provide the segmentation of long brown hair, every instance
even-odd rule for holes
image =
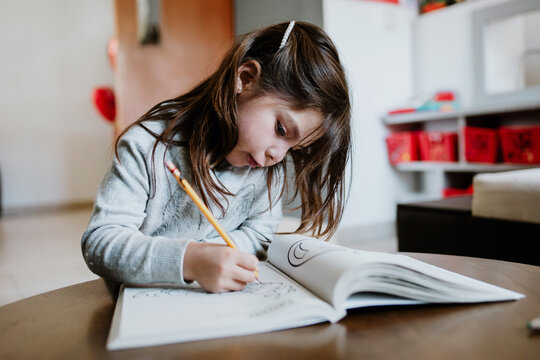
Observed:
[[[154,152],[159,143],[188,147],[190,160],[193,184],[207,206],[209,199],[225,212],[223,205],[218,202],[216,194],[232,195],[221,183],[216,183],[210,175],[211,168],[220,163],[236,144],[238,137],[236,93],[236,83],[239,66],[249,60],[257,61],[262,66],[258,83],[260,95],[271,94],[285,100],[295,109],[315,108],[323,114],[324,121],[317,130],[318,138],[307,146],[297,149],[290,149],[286,159],[271,167],[266,168],[269,200],[272,207],[271,190],[277,174],[287,170],[287,162],[292,162],[294,167],[294,191],[289,203],[299,194],[301,201],[301,220],[299,228],[294,232],[309,232],[314,236],[329,236],[335,232],[342,216],[345,202],[345,169],[350,153],[350,102],[346,78],[335,46],[322,29],[309,23],[297,22],[283,47],[279,46],[289,23],[285,22],[257,30],[238,38],[223,60],[218,70],[186,94],[157,104],[138,120],[120,134],[119,138],[132,126],[140,125],[155,137]],[[144,121],[166,120],[168,124],[163,134],[156,134],[144,125]],[[289,184],[284,176],[284,186],[279,198],[288,190]],[[182,141],[172,139],[177,133],[182,133]]]

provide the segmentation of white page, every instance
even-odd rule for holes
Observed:
[[[202,288],[195,286],[188,288],[144,288],[126,287],[118,302],[109,337],[108,349],[116,349],[154,345],[219,337],[241,335],[307,325],[328,320],[335,322],[346,314],[336,312],[332,307],[284,276],[269,264],[261,263],[259,275],[262,284],[249,284],[244,291],[214,294],[205,292]]]
[[[344,307],[348,309],[358,308],[362,307],[383,306],[410,305],[424,304],[427,302],[415,300],[379,293],[365,292],[360,293],[356,293],[346,299],[344,303]]]
[[[404,255],[355,250],[327,243],[311,238],[299,235],[289,235],[285,236],[276,236],[269,249],[269,261],[288,274],[304,286],[337,308],[346,306],[345,300],[353,293],[362,291],[387,293],[429,302],[474,302],[512,300],[525,297],[520,294],[424,263]]]
[[[387,270],[387,274],[392,275],[396,278],[400,277],[405,269],[408,272],[407,277],[415,279],[415,283],[431,288],[433,297],[431,301],[443,300],[452,296],[452,300],[457,302],[482,301],[513,300],[523,298],[523,294],[515,292],[481,281],[423,262],[407,256],[395,254],[393,260],[394,268]]]
[[[340,246],[301,235],[276,235],[268,251],[268,258],[270,262],[324,300],[332,304],[336,307],[340,307],[338,303],[334,302],[334,289],[340,278],[345,272],[359,265],[385,261],[391,254],[361,251]]]

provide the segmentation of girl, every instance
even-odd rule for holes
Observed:
[[[287,187],[286,163],[294,165],[294,194],[301,197],[301,223],[296,232],[310,232],[315,236],[332,235],[340,221],[344,204],[344,174],[350,147],[350,105],[346,79],[334,44],[321,29],[311,24],[290,22],[278,24],[249,33],[233,45],[216,72],[189,92],[176,98],[159,103],[121,134],[116,142],[116,156],[99,189],[90,223],[82,238],[83,255],[90,269],[107,280],[109,285],[123,282],[139,284],[160,283],[184,284],[195,280],[209,292],[240,290],[253,281],[259,258],[263,258],[281,217],[281,197]],[[215,215],[221,215],[220,223],[233,239],[241,251],[229,248],[170,174],[163,162],[169,160],[175,164]]]

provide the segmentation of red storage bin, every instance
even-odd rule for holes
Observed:
[[[457,133],[449,132],[420,132],[418,136],[419,137],[420,159],[424,161],[450,161],[452,162],[457,161]]]
[[[511,163],[537,164],[540,163],[540,126],[532,126],[528,127],[500,127],[499,132],[504,162]]]
[[[449,187],[444,188],[442,194],[444,198],[455,196],[473,195],[473,187],[471,184],[469,187],[465,189]]]
[[[465,157],[467,161],[472,162],[494,163],[497,161],[498,149],[498,137],[496,129],[465,126],[464,130],[465,150]]]
[[[388,152],[389,160],[392,165],[402,162],[414,161],[418,160],[418,139],[417,132],[397,132],[392,134],[385,138]]]

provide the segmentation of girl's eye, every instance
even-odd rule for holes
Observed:
[[[277,133],[281,136],[285,136],[285,130],[281,123],[281,122],[278,121],[276,127],[276,129]]]

